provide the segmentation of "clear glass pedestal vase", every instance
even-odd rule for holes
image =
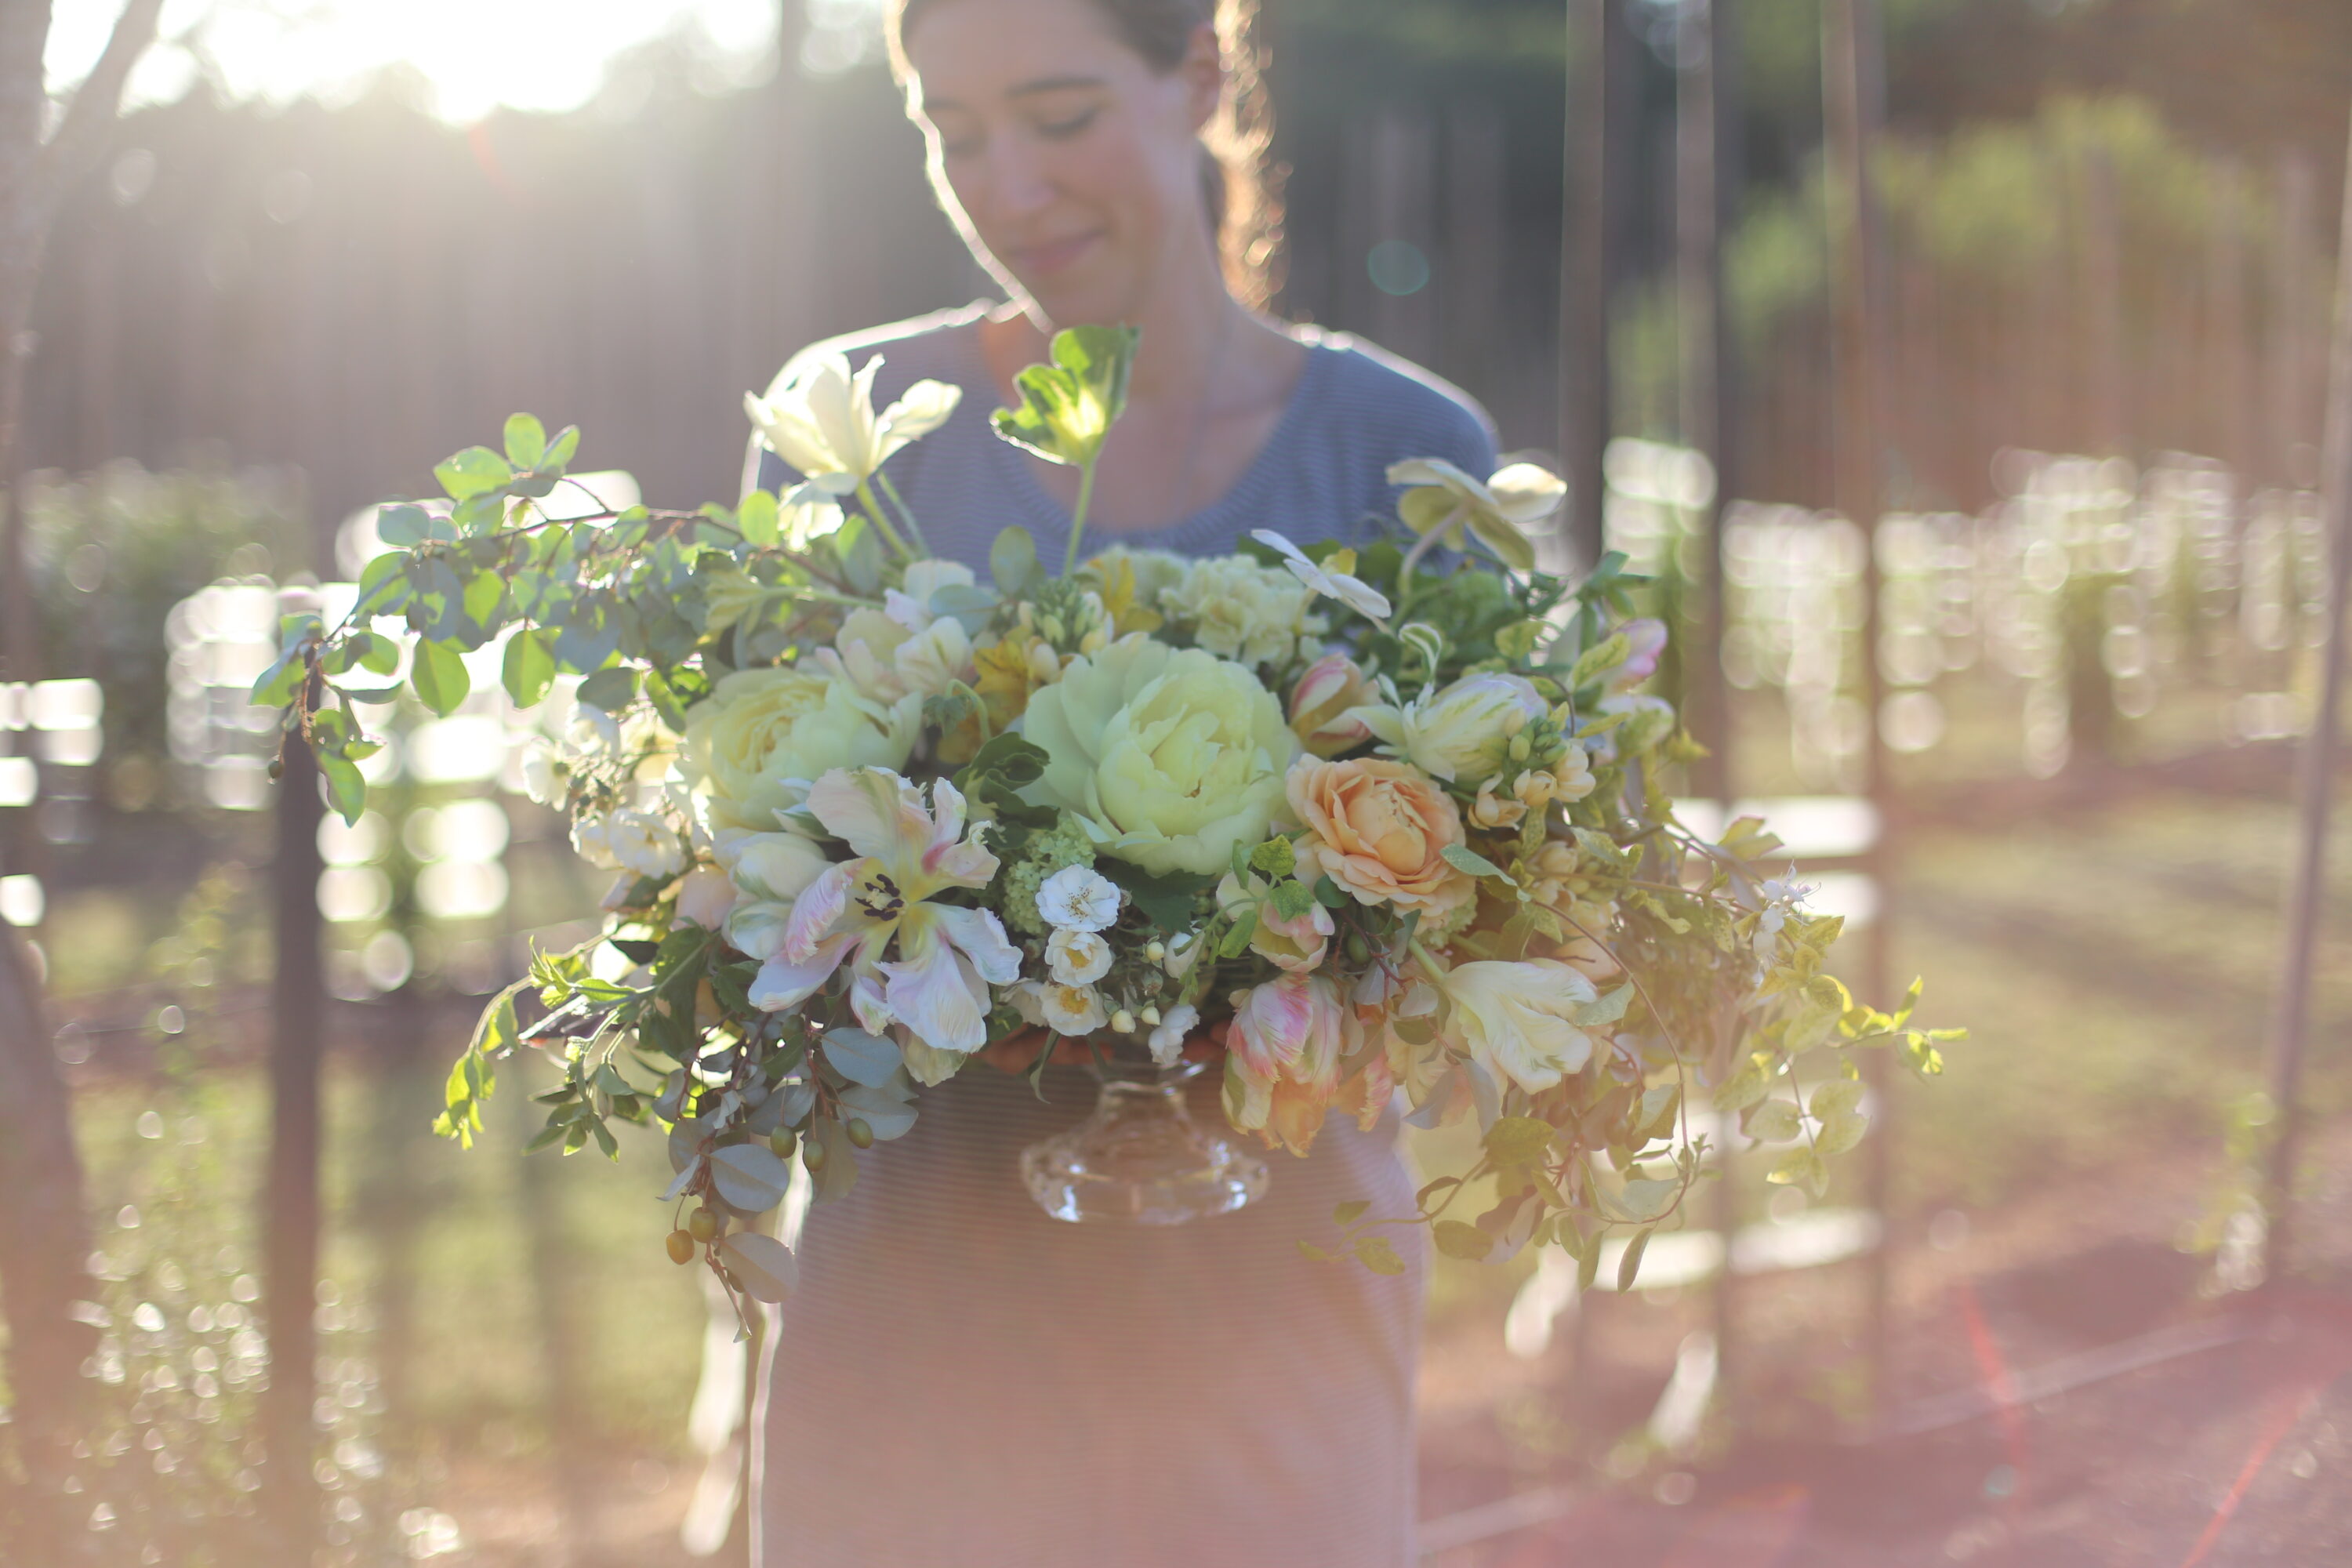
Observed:
[[[1095,1068],[1102,1088],[1092,1114],[1076,1127],[1025,1148],[1020,1158],[1024,1181],[1032,1196],[1049,1215],[1073,1223],[1104,1221],[1168,1226],[1234,1212],[1264,1194],[1270,1176],[1265,1163],[1233,1142],[1223,1126],[1205,1127],[1193,1119],[1185,1101],[1184,1084],[1202,1070],[1202,1063],[1186,1061],[1168,1069],[1114,1062]]]

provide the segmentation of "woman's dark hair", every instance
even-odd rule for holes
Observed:
[[[1180,66],[1199,26],[1213,25],[1223,53],[1227,87],[1218,112],[1202,135],[1202,192],[1228,286],[1244,304],[1265,309],[1279,289],[1283,242],[1280,187],[1283,172],[1269,161],[1274,113],[1264,78],[1265,52],[1260,37],[1257,0],[1087,0],[1108,19],[1118,37],[1153,68],[1165,73]],[[912,74],[905,42],[919,16],[942,0],[888,0],[886,37],[894,74],[903,84]]]

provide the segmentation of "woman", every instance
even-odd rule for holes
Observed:
[[[927,1094],[914,1131],[866,1154],[853,1194],[809,1213],[800,1237],[802,1288],[779,1321],[758,1425],[761,1568],[1402,1568],[1413,1560],[1412,1399],[1422,1289],[1418,1258],[1397,1278],[1305,1259],[1298,1242],[1331,1239],[1334,1205],[1359,1197],[1392,1215],[1412,1203],[1392,1115],[1369,1134],[1335,1117],[1307,1160],[1276,1154],[1268,1196],[1237,1214],[1167,1230],[1059,1223],[1033,1205],[1017,1177],[1018,1150],[1076,1122],[1092,1102],[1091,1082],[1075,1068],[1049,1068],[1042,1104],[1024,1079],[976,1066]],[[993,438],[986,416],[1062,324],[1131,322],[1142,330],[1128,410],[1101,459],[1087,538],[1194,553],[1226,552],[1252,527],[1275,526],[1305,539],[1363,533],[1394,504],[1384,469],[1402,457],[1438,456],[1482,476],[1493,468],[1493,441],[1476,407],[1418,369],[1258,314],[1251,268],[1269,252],[1268,209],[1255,185],[1223,176],[1206,148],[1254,153],[1234,125],[1231,81],[1211,0],[893,0],[890,47],[941,205],[1010,300],[856,334],[808,352],[885,356],[877,404],[929,377],[965,389],[952,421],[894,459],[890,475],[938,553],[982,567],[999,528],[1027,527],[1045,562],[1062,559],[1076,479]],[[757,481],[772,489],[789,477],[771,457]]]

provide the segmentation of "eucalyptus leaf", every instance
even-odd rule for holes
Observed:
[[[379,540],[384,544],[396,549],[411,547],[422,543],[429,537],[430,517],[424,508],[412,504],[382,506],[377,512],[376,530]]]
[[[776,1238],[759,1232],[742,1231],[725,1236],[715,1249],[729,1277],[745,1292],[764,1302],[782,1304],[797,1286],[797,1261],[793,1252]]]
[[[902,1067],[901,1052],[894,1040],[853,1028],[842,1027],[827,1031],[823,1037],[824,1060],[852,1083],[875,1088],[888,1083]]]
[[[635,668],[624,665],[599,669],[583,680],[577,691],[577,701],[617,716],[635,699],[638,677]]]
[[[762,1143],[754,1142],[732,1145],[711,1152],[709,1166],[719,1194],[730,1205],[750,1213],[762,1213],[781,1204],[791,1181],[791,1168]]]
[[[854,1083],[838,1097],[845,1110],[866,1121],[877,1141],[889,1141],[901,1136],[917,1122],[918,1106],[912,1096],[901,1097],[887,1087]]]

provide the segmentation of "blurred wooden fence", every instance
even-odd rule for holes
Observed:
[[[727,492],[741,449],[739,396],[813,337],[965,301],[985,286],[924,188],[919,143],[877,71],[707,98],[664,86],[629,110],[494,118],[467,131],[437,124],[384,89],[352,106],[267,111],[194,99],[133,117],[110,170],[80,194],[60,230],[40,312],[29,451],[33,465],[83,472],[115,456],[170,467],[213,442],[233,461],[298,464],[320,520],[429,483],[429,464],[523,408],[584,427],[588,462],[633,469],[654,501],[689,505]],[[2264,484],[2293,482],[2318,432],[2324,220],[2307,159],[2252,170],[2207,160],[2122,115],[2011,127],[2006,145],[1902,150],[1889,169],[1890,492],[1901,506],[1979,508],[1994,498],[1990,458],[2004,446],[2134,457],[2195,450]],[[1461,99],[1355,105],[1285,125],[1291,211],[1287,313],[1360,331],[1459,381],[1490,405],[1510,447],[1556,446],[1559,144],[1555,125]],[[1759,197],[1730,252],[1744,496],[1814,506],[1829,502],[1828,370],[1818,216],[1801,195]],[[1674,435],[1674,326],[1667,291],[1638,276],[1617,284],[1621,433]]]

